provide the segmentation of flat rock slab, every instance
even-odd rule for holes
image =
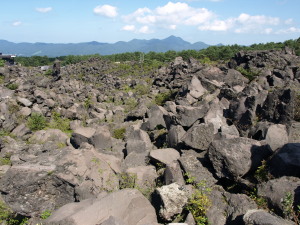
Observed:
[[[166,149],[162,149],[152,150],[150,153],[150,157],[160,162],[165,164],[169,164],[173,162],[174,161],[178,160],[180,157],[180,155],[178,151],[172,148],[164,148]]]
[[[108,194],[101,198],[90,199],[77,203],[71,203],[62,207],[53,213],[43,224],[48,225],[62,225],[60,224],[69,225],[90,225],[101,224],[106,221],[111,217],[113,217],[122,224],[133,225],[156,224],[157,220],[155,210],[148,200],[136,189],[125,189]]]

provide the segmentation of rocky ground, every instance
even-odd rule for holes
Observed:
[[[289,48],[281,51],[266,51],[240,52],[226,65],[204,65],[192,58],[187,62],[179,58],[165,67],[139,74],[122,74],[122,65],[95,59],[61,68],[60,76],[53,77],[51,71],[42,72],[39,68],[28,68],[17,66],[0,68],[0,161],[1,221],[9,220],[5,215],[28,218],[28,224],[59,225],[115,225],[200,224],[224,225],[229,224],[271,224],[278,225],[299,223],[298,207],[300,203],[300,59]],[[137,66],[129,62],[125,68]]]

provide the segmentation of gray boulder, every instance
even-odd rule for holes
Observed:
[[[153,224],[157,224],[156,214],[154,209],[148,200],[136,189],[122,189],[124,190],[117,191],[98,198],[90,199],[77,203],[71,203],[62,207],[53,213],[44,223],[46,225],[79,225],[86,224],[84,225],[107,224],[136,225]],[[113,222],[115,223],[108,223]]]
[[[214,140],[210,146],[208,152],[209,158],[216,172],[216,175],[220,178],[237,179],[243,176],[249,172],[254,170],[261,165],[261,161],[267,158],[270,154],[270,150],[264,146],[258,141],[247,138],[239,137],[238,138]]]
[[[207,150],[210,144],[213,140],[214,134],[214,127],[212,123],[208,123],[210,124],[201,124],[192,126],[181,139],[186,145],[192,148],[199,150]]]
[[[153,148],[151,141],[148,134],[144,131],[140,129],[137,125],[133,125],[135,126],[131,126],[128,130],[127,140],[126,144],[126,148],[127,154],[130,154],[131,152],[135,152],[139,153],[148,152]]]
[[[159,149],[153,150],[150,152],[150,158],[154,159],[154,160],[167,165],[168,164],[172,163],[174,161],[178,161],[176,160],[180,158],[180,155],[178,151],[172,148],[167,148],[163,149]]]
[[[177,161],[173,161],[172,163],[167,164],[165,169],[164,172],[164,184],[168,185],[174,183],[176,183],[180,185],[184,185],[185,183],[185,181],[182,173],[181,168],[178,162]]]
[[[96,130],[94,128],[86,127],[79,127],[73,132],[71,137],[70,140],[71,144],[76,148],[79,148],[81,144],[85,142],[88,143],[89,143],[90,138],[95,134]]]
[[[288,134],[286,128],[286,126],[281,124],[274,124],[269,127],[267,132],[266,135],[266,141],[269,145],[272,150],[273,151],[277,150],[277,149],[282,147],[283,145],[288,143]]]
[[[173,148],[177,147],[178,144],[181,143],[181,139],[184,135],[187,132],[181,127],[183,126],[178,125],[176,126],[171,126],[170,130],[168,131],[167,138],[168,146],[172,147]]]
[[[153,130],[159,126],[166,128],[166,124],[164,119],[164,115],[167,115],[168,113],[164,108],[160,106],[154,105],[147,111],[147,115],[148,119],[142,126],[143,129],[148,130]]]
[[[258,186],[257,191],[258,189],[258,195],[264,197],[267,201],[270,207],[276,210],[274,211],[280,215],[283,215],[284,207],[283,202],[285,198],[286,200],[287,194],[291,194],[293,197],[294,201],[294,205],[299,205],[300,203],[300,191],[298,190],[300,185],[300,179],[295,177],[287,177],[285,176],[277,179],[273,179],[259,185]]]
[[[187,192],[183,189],[184,188],[176,183],[171,183],[173,184],[163,186],[159,188],[156,189],[156,193],[160,199],[161,204],[159,207],[159,213],[160,217],[164,219],[164,220],[171,221],[174,216],[181,213],[185,204],[186,204],[188,200],[188,196]]]
[[[204,117],[208,110],[208,106],[207,105],[203,105],[196,107],[188,106],[184,106],[178,105],[176,108],[177,113],[176,117],[177,121],[181,126],[185,127],[189,127],[195,123],[198,120]]]
[[[111,134],[108,127],[106,126],[101,126],[97,128],[96,131],[90,139],[89,142],[91,144],[97,149],[108,150],[110,150],[112,146],[112,139]]]
[[[300,179],[300,143],[291,143],[284,145],[282,148],[275,152],[275,153],[272,157],[269,163],[270,167],[270,171],[272,175],[276,177],[285,176],[292,176],[299,177]]]
[[[292,143],[300,143],[300,122],[294,122],[294,124],[293,122],[289,128],[289,141],[287,142]]]
[[[260,225],[294,225],[294,223],[290,221],[285,220],[277,216],[273,215],[269,213],[264,210],[260,209],[253,209],[253,210],[246,211],[248,212],[243,216],[243,220],[245,224],[246,225],[251,225],[255,224]]]
[[[192,178],[197,185],[197,183],[201,183],[204,181],[207,187],[210,187],[217,183],[217,181],[210,170],[213,170],[203,155],[197,153],[191,150],[187,151],[185,151],[182,155],[179,160],[180,164],[184,171],[186,176],[188,176],[191,180]]]

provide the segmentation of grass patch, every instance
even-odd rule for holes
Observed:
[[[114,129],[113,132],[113,137],[117,139],[123,139],[125,138],[126,128],[122,127],[123,128]]]
[[[172,94],[170,90],[169,92],[166,92],[160,93],[155,96],[154,103],[161,106],[162,105],[167,101],[171,99]]]
[[[15,83],[11,83],[5,86],[7,87],[7,88],[11,90],[15,90],[18,89],[19,85]]]
[[[27,121],[27,125],[30,130],[35,131],[41,130],[45,128],[46,128],[47,124],[47,120],[46,119],[42,114],[36,113],[32,113],[30,117],[28,117]]]
[[[250,80],[248,81],[250,81],[254,80],[258,75],[259,77],[259,72],[251,70],[252,69],[246,69],[240,66],[235,69],[238,71],[247,78]]]
[[[70,120],[66,118],[61,117],[60,113],[54,112],[53,111],[50,122],[48,126],[53,129],[58,129],[66,133],[70,133],[72,132],[70,128]]]

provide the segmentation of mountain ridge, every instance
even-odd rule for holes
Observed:
[[[129,52],[144,52],[146,53],[151,51],[158,52],[165,52],[171,50],[177,51],[188,50],[199,50],[204,49],[211,46],[203,42],[199,42],[191,43],[182,39],[172,35],[164,39],[152,39],[148,40],[142,39],[133,39],[127,42],[123,41],[119,41],[114,43],[108,43],[93,41],[88,42],[72,43],[48,43],[40,42],[32,43],[26,42],[16,43],[5,40],[0,40],[0,52],[5,53],[15,54],[19,56],[43,56],[54,57],[68,55],[82,55],[95,54],[106,55],[122,53]]]

